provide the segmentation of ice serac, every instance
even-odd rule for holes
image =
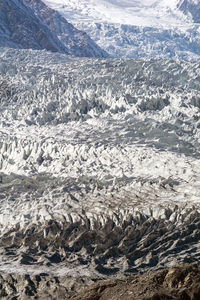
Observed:
[[[0,46],[4,46],[16,48],[28,48],[41,50],[42,48],[53,52],[57,52],[79,56],[94,57],[106,57],[107,53],[99,48],[87,35],[87,34],[77,29],[60,16],[59,13],[48,8],[40,1],[31,1],[31,2],[20,0],[2,0],[0,3]],[[61,31],[57,31],[59,26]]]
[[[0,48],[0,234],[0,251],[1,255],[0,270],[9,273],[14,271],[31,274],[50,273],[68,275],[76,277],[83,276],[103,278],[115,275],[133,274],[139,271],[154,270],[182,262],[187,263],[198,262],[200,255],[199,241],[200,231],[200,173],[199,169],[200,147],[200,63],[168,60],[87,59],[43,51]]]
[[[76,26],[81,29],[86,31],[92,38],[97,43],[109,53],[112,57],[121,58],[121,57],[128,58],[142,58],[186,60],[193,61],[200,60],[199,47],[200,49],[200,35],[198,32],[198,26],[188,29],[172,28],[147,27],[123,24],[103,23],[92,23],[77,23]]]

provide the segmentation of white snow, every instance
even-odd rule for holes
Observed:
[[[101,0],[97,1],[93,0],[44,0],[45,3],[52,8],[57,10],[66,17],[67,20],[75,22],[80,22],[115,23],[125,24],[138,26],[149,27],[170,28],[176,26],[184,27],[192,21],[176,8],[179,1],[175,0],[168,1],[164,0],[151,0],[131,1],[125,0],[121,1],[115,0]]]

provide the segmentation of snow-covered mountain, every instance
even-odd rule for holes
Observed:
[[[194,60],[200,60],[200,25],[194,22],[198,22],[198,11],[199,3],[195,1],[186,1],[174,0],[168,1],[164,0],[132,1],[127,0],[119,1],[115,1],[107,0],[103,1],[87,0],[43,0],[46,4],[60,12],[66,19],[75,24],[80,30],[85,30],[98,45],[115,57],[126,57],[135,58],[139,57],[168,58]]]
[[[19,48],[45,49],[50,51],[64,53],[78,56],[95,57],[107,57],[107,53],[94,43],[86,33],[76,29],[73,25],[69,23],[57,12],[49,8],[40,0],[35,1],[35,0],[30,1],[26,0],[2,0],[0,3],[0,46]]]

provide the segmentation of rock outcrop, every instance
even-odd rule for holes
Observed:
[[[200,3],[199,1],[191,0],[180,0],[177,6],[178,6],[179,9],[185,13],[183,14],[190,15],[192,17],[195,23],[200,23]]]

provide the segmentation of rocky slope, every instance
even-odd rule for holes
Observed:
[[[29,8],[24,5],[22,1],[14,0],[3,0],[0,4],[1,24],[1,28],[0,35],[1,33],[0,44],[2,46],[6,46],[18,48],[46,49],[50,51],[56,51],[60,52],[67,53],[67,49],[62,44],[56,36],[51,33],[49,29],[42,24],[41,20],[38,19]]]
[[[34,13],[50,30],[50,31],[54,33],[62,43],[68,50],[68,53],[72,55],[84,57],[108,57],[108,54],[94,43],[88,35],[83,31],[78,30],[56,11],[52,9],[47,6],[40,0],[34,1],[36,0],[24,0],[22,1],[32,9]]]
[[[192,17],[195,23],[200,23],[200,2],[195,0],[180,0],[178,4],[178,8],[182,11],[185,13],[183,14],[190,15]]]
[[[50,51],[71,54],[71,55],[91,57],[105,57],[107,56],[106,52],[100,49],[84,32],[77,30],[74,26],[70,24],[56,12],[45,6],[42,1],[3,0],[0,2],[0,46],[4,46],[18,48],[45,49]]]

